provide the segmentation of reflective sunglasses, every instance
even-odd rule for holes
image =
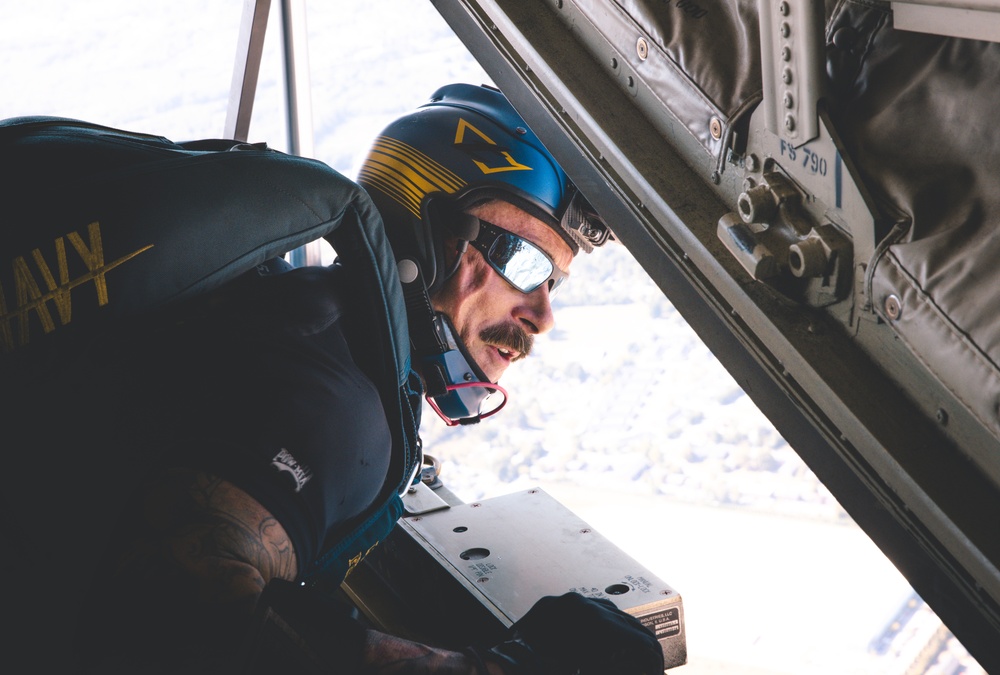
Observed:
[[[488,263],[501,277],[521,292],[528,294],[547,283],[550,296],[554,293],[569,276],[557,267],[551,257],[536,245],[525,239],[484,220],[480,220],[479,235],[470,243],[481,252]]]

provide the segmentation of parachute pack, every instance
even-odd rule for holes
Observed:
[[[41,117],[21,117],[0,122],[0,150],[7,166],[6,178],[0,186],[4,214],[0,234],[0,355],[26,358],[42,344],[53,349],[93,322],[133,317],[210,289],[266,260],[332,232],[361,193],[354,184],[321,163],[276,152],[265,147],[222,140],[176,143],[161,137],[118,130],[75,120]]]

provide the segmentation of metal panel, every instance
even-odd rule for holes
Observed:
[[[533,489],[400,521],[402,526],[439,555],[443,565],[508,626],[523,617],[540,597],[576,592],[588,597],[603,598],[636,617],[659,637],[667,669],[686,663],[686,636],[681,595],[540,489]]]
[[[786,0],[760,0],[760,24],[765,117],[768,130],[790,141],[796,148],[816,137],[819,131],[817,105],[823,80],[822,62],[823,40],[821,7],[815,3]]]
[[[1000,6],[989,0],[935,0],[931,3],[927,0],[896,0],[891,3],[894,15],[893,26],[898,29],[996,42],[1000,42]]]

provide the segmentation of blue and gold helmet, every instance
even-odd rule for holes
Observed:
[[[551,226],[576,253],[581,249],[588,252],[610,239],[610,232],[553,158],[499,90],[486,86],[451,84],[438,89],[427,104],[391,123],[377,138],[360,171],[357,181],[367,190],[380,211],[397,258],[408,257],[418,259],[428,291],[434,292],[443,282],[443,242],[456,213],[484,201],[499,198],[514,204]]]

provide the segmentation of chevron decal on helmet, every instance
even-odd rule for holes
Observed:
[[[465,140],[465,130],[470,130],[485,142],[488,146],[492,146],[488,151],[498,153],[506,163],[495,166],[491,166],[481,160],[473,159],[473,163],[486,175],[507,171],[533,171],[532,167],[517,162],[507,150],[500,148],[496,142],[475,126],[460,116],[458,123],[455,138],[455,145],[461,146],[468,145]],[[473,150],[479,152],[487,150],[482,143],[473,143]]]

